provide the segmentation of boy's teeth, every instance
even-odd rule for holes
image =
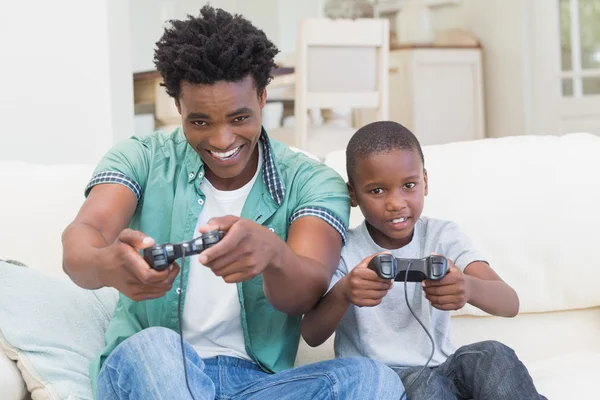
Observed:
[[[233,155],[239,150],[240,146],[238,146],[230,151],[222,153],[218,152],[210,151],[211,154],[216,157],[223,159],[225,159],[232,156]]]
[[[391,222],[396,223],[400,223],[405,221],[407,219],[404,217],[396,219],[395,219]]]

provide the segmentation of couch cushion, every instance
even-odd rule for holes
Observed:
[[[600,180],[597,175],[600,170],[600,137],[582,133],[561,136],[523,136],[481,140],[423,147],[429,179],[429,195],[425,201],[424,215],[456,221],[490,262],[499,275],[516,289],[521,299],[521,312],[539,312],[586,308],[600,305],[600,291],[596,288],[600,277],[600,261],[594,257],[598,243],[597,228],[600,224]],[[346,178],[344,150],[327,155],[325,162]],[[350,224],[355,227],[363,219],[358,208],[353,208]],[[481,310],[467,305],[458,314],[485,315]]]
[[[74,218],[84,200],[84,189],[92,174],[94,165],[37,165],[19,162],[0,162],[0,186],[2,190],[2,205],[0,209],[0,259],[10,259],[17,260],[36,268],[41,268],[54,275],[62,275],[62,258],[61,235],[63,230]]]
[[[529,365],[529,371],[539,392],[552,400],[561,400],[588,399],[597,398],[598,392],[596,379],[600,376],[600,353],[575,353],[546,359]]]
[[[64,276],[52,277],[34,269],[21,267],[0,261],[0,346],[6,355],[17,362],[18,367],[34,400],[67,398],[71,395],[79,399],[92,399],[88,369],[90,361],[104,346],[104,333],[117,301],[116,290],[107,288],[95,291],[81,289]]]
[[[465,315],[455,316],[451,319],[450,337],[453,344],[458,347],[472,343],[487,340],[494,340],[499,341],[514,349],[523,362],[527,365],[544,360],[552,356],[558,356],[574,353],[600,353],[600,343],[597,339],[600,332],[600,307],[590,309],[552,312],[546,313],[522,313],[514,318],[490,317],[482,317]]]

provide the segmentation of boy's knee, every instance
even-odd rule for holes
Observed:
[[[512,357],[517,356],[513,349],[500,342],[494,340],[485,341],[480,343],[482,351],[490,353],[497,356]]]
[[[484,357],[481,360],[487,359],[495,365],[504,365],[508,367],[521,363],[513,349],[500,342],[494,340],[490,340],[472,344],[474,345],[468,346],[467,352],[479,353],[480,357]]]
[[[489,340],[475,343],[461,347],[456,352],[454,356],[458,359],[461,359],[463,363],[467,360],[473,360],[473,357],[482,361],[486,359],[494,360],[494,362],[514,362],[518,361],[515,351],[511,348],[495,340]]]

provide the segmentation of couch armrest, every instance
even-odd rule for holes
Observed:
[[[29,398],[29,394],[26,388],[25,384],[17,367],[16,362],[8,358],[4,352],[0,349],[0,376],[2,377],[0,380],[0,398],[6,400],[23,400]]]

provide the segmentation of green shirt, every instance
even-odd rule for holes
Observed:
[[[155,239],[156,243],[180,242],[192,239],[198,218],[203,208],[205,197],[200,188],[204,173],[203,162],[194,149],[189,146],[180,128],[169,134],[157,132],[147,136],[134,137],[117,144],[102,159],[86,189],[86,196],[94,185],[106,183],[122,184],[132,190],[139,202],[129,228],[141,231]],[[322,163],[290,149],[279,142],[271,141],[264,130],[258,143],[263,149],[263,165],[242,210],[241,216],[269,228],[285,241],[291,222],[303,216],[314,216],[322,218],[338,231],[344,240],[348,223],[350,202],[345,183],[339,175]],[[299,341],[301,317],[288,315],[277,310],[267,301],[262,288],[262,275],[251,280],[236,284],[241,308],[241,322],[246,350],[249,356],[267,372],[277,372],[293,366]],[[94,394],[96,390],[96,380],[103,362],[118,344],[143,329],[155,326],[167,327],[179,333],[177,308],[179,296],[175,285],[163,298],[136,302],[121,294],[105,336],[106,348],[91,364],[90,372]],[[185,299],[187,276],[186,269],[181,296]]]

